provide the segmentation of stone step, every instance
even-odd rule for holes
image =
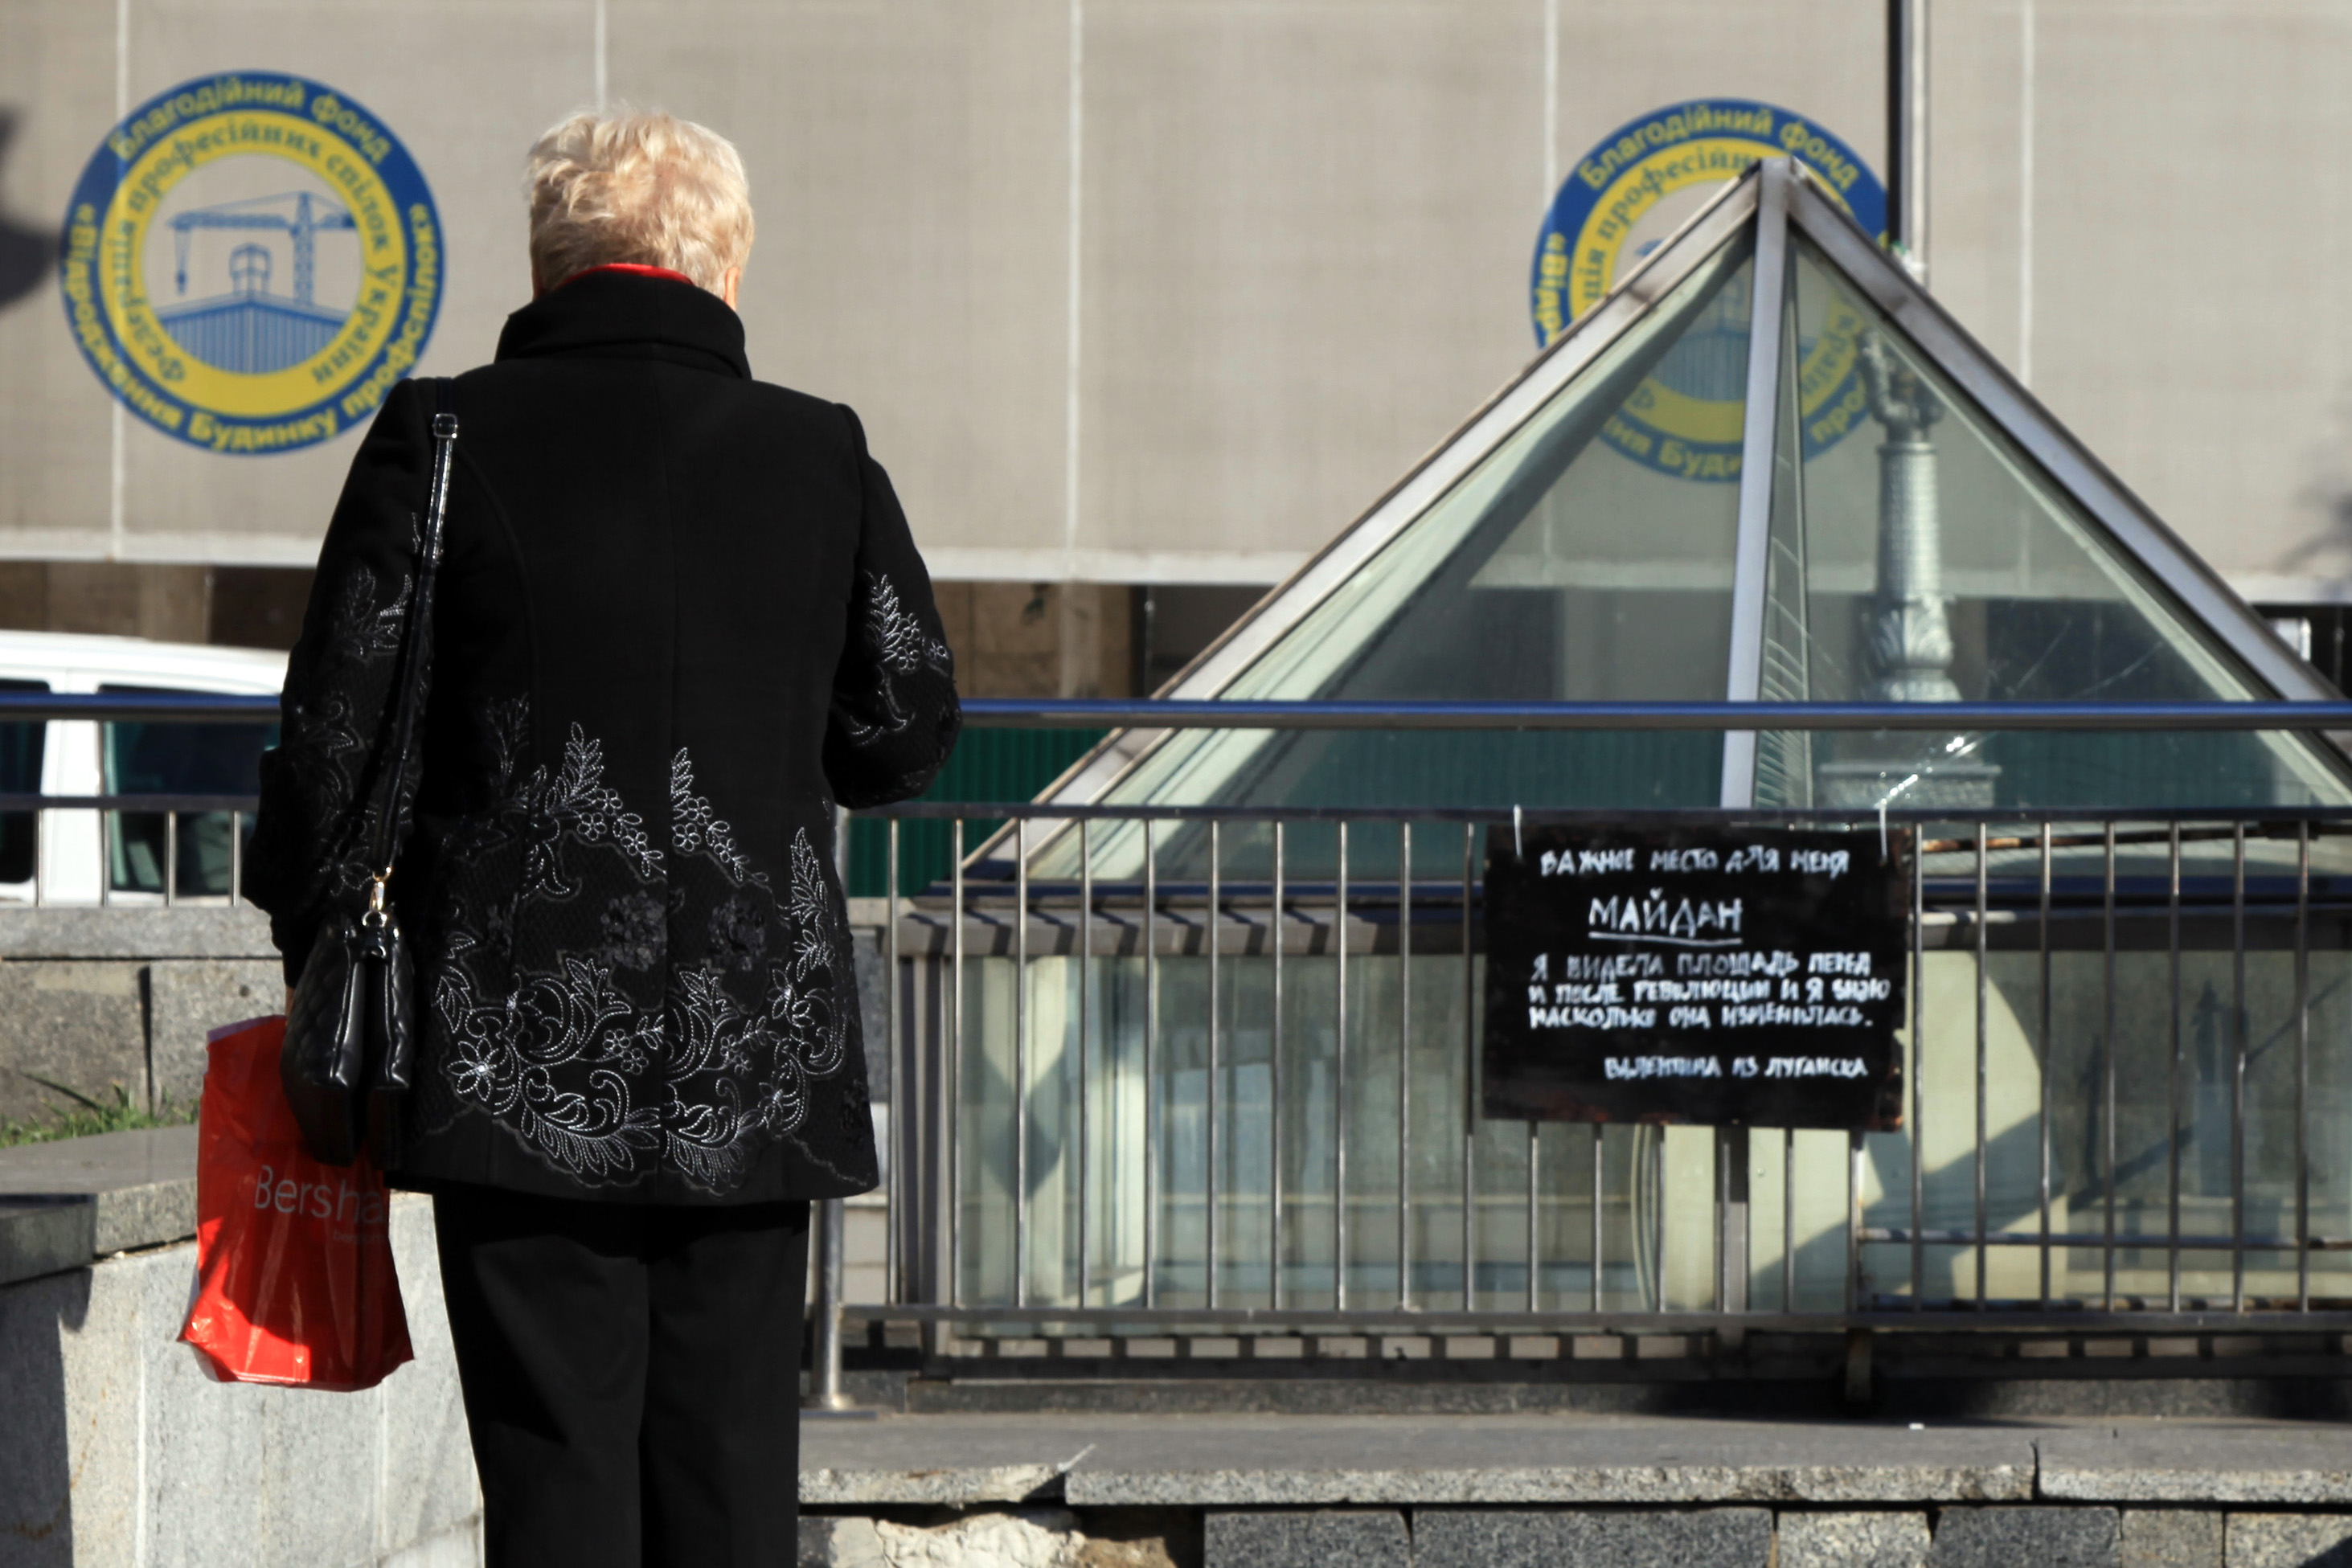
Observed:
[[[805,1423],[803,1435],[803,1568],[859,1564],[1120,1563],[1128,1568],[1270,1568],[1342,1562],[1409,1568],[1514,1568],[1557,1563],[1744,1568],[2001,1568],[2022,1563],[2124,1568],[2252,1568],[2352,1563],[2352,1450],[2336,1424],[2203,1420],[1993,1424],[1586,1416],[922,1416]]]
[[[0,1285],[89,1264],[94,1259],[180,1240],[195,1234],[196,1127],[182,1125],[0,1148]]]

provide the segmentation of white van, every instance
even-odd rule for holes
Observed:
[[[161,813],[54,810],[0,812],[0,902],[31,902],[35,896],[35,845],[39,844],[39,897],[47,904],[162,903],[170,879],[177,898],[222,903],[229,894],[232,821],[228,813],[184,813],[173,835]],[[0,794],[77,797],[147,794],[249,796],[257,790],[257,757],[276,737],[276,725],[54,721],[0,723]],[[0,692],[278,694],[284,680],[288,655],[278,653],[117,637],[0,631]],[[176,860],[176,879],[168,878],[166,860]],[[249,814],[236,827],[249,835]]]

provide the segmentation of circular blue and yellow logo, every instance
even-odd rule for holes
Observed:
[[[68,205],[59,277],[68,326],[93,371],[133,413],[162,432],[215,452],[264,455],[314,444],[367,419],[422,354],[441,303],[444,246],[438,215],[421,172],[377,117],[333,89],[297,76],[249,71],[193,80],[155,96],[116,127],[86,166]]]
[[[1623,270],[1663,242],[1719,188],[1766,157],[1792,156],[1820,176],[1820,186],[1868,232],[1885,240],[1885,192],[1867,164],[1838,137],[1785,109],[1749,100],[1710,99],[1673,105],[1620,126],[1574,165],[1546,216],[1532,265],[1531,300],[1537,342],[1547,347],[1607,294]],[[1696,481],[1735,482],[1739,473],[1747,344],[1752,300],[1742,288],[1722,290],[1604,428],[1601,438],[1637,463]],[[1799,382],[1808,456],[1834,445],[1857,422],[1864,399],[1854,364],[1863,319],[1834,289],[1801,326]]]

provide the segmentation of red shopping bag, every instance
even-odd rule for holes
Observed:
[[[365,1153],[352,1167],[325,1166],[309,1156],[280,1082],[279,1056],[287,1021],[280,1015],[213,1030],[200,1108],[196,1296],[180,1337],[195,1347],[222,1379],[351,1391],[374,1386],[413,1354],[389,1241],[389,1195],[382,1176]]]

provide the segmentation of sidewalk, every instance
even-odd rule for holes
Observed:
[[[1039,1559],[1255,1568],[1344,1561],[1374,1568],[1490,1568],[1559,1563],[1722,1568],[2080,1564],[2113,1568],[2271,1568],[2352,1562],[2352,1433],[2338,1426],[2234,1420],[1923,1424],[1573,1416],[914,1416],[807,1421],[803,1429],[803,1568]],[[1087,1557],[1098,1530],[1125,1554]]]
[[[803,1423],[803,1499],[811,1507],[1059,1501],[1086,1506],[1640,1505],[1738,1502],[1874,1504],[2052,1500],[2206,1506],[2242,1504],[2352,1509],[2352,1430],[2329,1425],[2216,1420],[2076,1421],[2033,1425],[1749,1421],[1668,1416],[1371,1416],[1182,1415],[937,1415]]]

